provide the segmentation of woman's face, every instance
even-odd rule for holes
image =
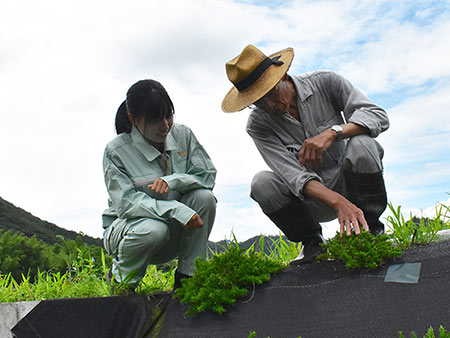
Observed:
[[[173,125],[174,120],[173,115],[168,116],[170,117],[165,117],[159,120],[147,122],[143,119],[136,121],[135,125],[144,137],[145,138],[152,143],[160,144],[164,143]]]

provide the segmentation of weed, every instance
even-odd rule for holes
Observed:
[[[435,215],[434,219],[414,218],[410,213],[410,220],[406,222],[401,212],[401,205],[396,208],[390,203],[387,204],[393,215],[387,217],[387,223],[390,233],[392,233],[394,242],[398,244],[403,250],[413,244],[428,244],[438,239],[437,231],[450,228],[450,212],[449,207],[442,204],[435,209]]]

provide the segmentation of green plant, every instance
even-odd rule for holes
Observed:
[[[345,234],[340,235],[339,233],[327,243],[322,245],[327,251],[316,258],[320,260],[339,259],[344,261],[347,268],[359,268],[363,267],[371,269],[374,269],[387,260],[393,257],[400,255],[402,251],[400,248],[393,245],[388,235],[384,234],[373,236],[370,232],[362,231],[358,236],[354,234],[348,236]]]
[[[270,253],[266,255],[267,258],[278,261],[282,263],[287,263],[293,259],[297,257],[300,252],[302,244],[284,240],[281,233],[279,233],[279,237],[277,239],[271,238]],[[264,236],[260,236],[259,242],[260,246],[260,252],[263,253],[264,251]]]
[[[439,334],[438,338],[450,338],[450,331],[446,331],[444,327],[441,325],[439,329]],[[434,331],[431,325],[424,337],[425,338],[437,338],[434,333]],[[401,331],[399,331],[399,338],[404,338],[403,332]],[[417,338],[417,334],[414,332],[411,333],[412,338]]]
[[[410,220],[406,222],[401,212],[401,206],[395,207],[390,203],[387,204],[393,215],[387,217],[387,225],[393,236],[393,240],[403,249],[407,248],[413,244],[426,244],[430,243],[438,238],[437,232],[441,230],[450,228],[450,212],[449,207],[442,204],[435,209],[435,215],[434,219],[414,218],[410,213]]]
[[[196,271],[193,277],[182,280],[182,287],[178,289],[174,292],[174,296],[179,299],[183,303],[189,303],[189,308],[185,315],[189,315],[209,309],[220,314],[226,311],[224,305],[233,304],[237,298],[245,296],[248,292],[247,287],[265,282],[270,280],[270,275],[283,269],[286,265],[276,260],[272,260],[265,257],[260,253],[255,252],[253,244],[247,251],[241,250],[235,238],[234,242],[228,245],[227,251],[219,254],[215,254],[211,260],[205,261],[201,259],[196,260]]]

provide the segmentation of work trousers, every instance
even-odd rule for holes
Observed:
[[[259,204],[265,214],[269,215],[278,211],[289,204],[295,198],[299,199],[308,209],[313,218],[320,222],[328,222],[338,217],[334,209],[320,201],[311,199],[306,196],[300,199],[293,195],[280,177],[276,174],[270,171],[261,171],[252,179],[250,196]],[[344,171],[368,174],[374,173],[382,171],[382,160],[384,152],[382,147],[371,137],[367,135],[358,135],[349,139],[347,142],[341,167],[336,176],[327,187],[347,197],[346,188],[344,178]]]
[[[186,275],[193,276],[195,269],[195,260],[199,257],[206,260],[207,245],[208,239],[214,223],[216,208],[216,200],[211,190],[207,189],[195,189],[181,195],[180,202],[195,210],[204,222],[203,227],[194,229],[184,229],[182,224],[174,220],[166,222],[150,218],[117,219],[104,231],[104,245],[108,253],[113,256],[113,266],[112,271],[118,281],[122,281],[128,275],[133,276],[127,283],[136,284],[144,277],[148,264],[162,264],[178,258],[178,271]]]

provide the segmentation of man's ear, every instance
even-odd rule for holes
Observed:
[[[133,115],[129,113],[128,114],[128,118],[131,124],[134,125],[135,125],[135,119]]]

